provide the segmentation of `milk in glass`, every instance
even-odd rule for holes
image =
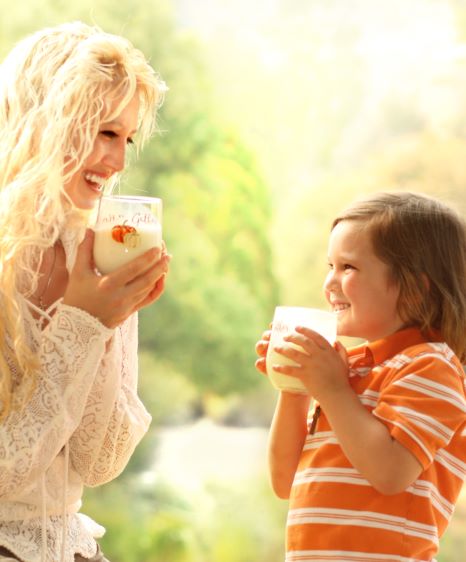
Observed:
[[[103,274],[107,274],[154,247],[162,247],[162,233],[160,224],[152,224],[137,228],[137,233],[133,239],[126,243],[116,241],[112,236],[112,229],[110,228],[95,231],[94,249],[94,259],[97,269]]]
[[[162,202],[155,198],[134,198],[122,196],[109,196],[102,199],[98,212],[98,216],[95,226],[94,251],[94,262],[100,273],[107,274],[127,263],[152,248],[162,246],[162,228],[160,220],[161,211],[154,202]]]

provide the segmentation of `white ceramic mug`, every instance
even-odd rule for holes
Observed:
[[[275,310],[273,321],[270,341],[266,358],[266,366],[268,377],[273,386],[280,390],[294,393],[307,394],[307,390],[298,378],[274,371],[272,365],[296,365],[294,361],[274,351],[274,346],[294,347],[302,350],[300,346],[284,341],[283,337],[294,332],[296,326],[305,326],[319,333],[332,344],[336,341],[337,331],[337,319],[335,314],[324,310],[302,307],[277,306]]]

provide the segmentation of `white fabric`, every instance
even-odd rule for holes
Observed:
[[[41,368],[35,389],[23,410],[13,412],[0,423],[0,543],[26,562],[42,562],[41,550],[44,543],[47,562],[73,562],[75,552],[91,558],[97,549],[95,539],[103,535],[104,529],[79,512],[83,486],[96,486],[112,480],[122,472],[137,444],[147,430],[151,419],[137,395],[137,314],[131,317],[119,328],[111,331],[86,312],[57,302],[44,317],[49,323],[41,330],[42,321],[34,320],[31,309],[38,310],[25,300],[22,309],[32,343],[39,354]],[[80,234],[63,240],[69,271],[73,265]],[[41,536],[45,525],[46,541]],[[45,523],[41,519],[45,507]],[[17,380],[17,373],[13,371],[13,378]]]

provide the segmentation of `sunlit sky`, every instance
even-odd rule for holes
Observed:
[[[319,55],[322,59],[331,58],[337,36],[346,27],[356,27],[361,35],[357,45],[358,53],[368,62],[370,87],[382,90],[388,86],[393,87],[393,81],[398,79],[399,87],[403,88],[402,80],[423,82],[444,74],[459,56],[464,56],[465,48],[458,43],[454,17],[449,3],[444,0],[409,0],[409,10],[406,0],[392,0],[354,1],[349,3],[327,2],[317,6],[311,2],[288,2],[276,0],[204,0],[196,2],[188,0],[175,0],[181,25],[195,30],[207,45],[218,47],[223,39],[237,55],[237,62],[241,65],[245,46],[263,66],[258,70],[282,72],[298,49],[307,49],[304,37],[298,46],[282,33],[284,27],[299,29],[298,21],[307,17],[315,23],[309,31],[308,42],[310,47],[313,42],[313,31],[318,30],[321,44]],[[299,14],[299,6],[311,6]]]
[[[392,80],[397,78],[422,83],[436,78],[440,78],[448,72],[463,52],[463,48],[458,42],[453,16],[446,2],[431,4],[423,1],[424,13],[417,14],[405,9],[401,12],[396,10],[387,9],[384,15],[375,19],[367,16],[361,20],[363,32],[358,48],[370,64],[372,84],[381,89],[393,85]],[[403,83],[397,85],[402,89]],[[406,11],[410,14],[408,19]]]
[[[307,16],[318,22],[319,32],[328,37],[329,47],[336,33],[345,25],[358,27],[363,32],[359,47],[362,54],[394,71],[407,67],[420,69],[429,66],[431,70],[450,61],[458,52],[454,15],[448,2],[444,0],[410,0],[408,10],[406,0],[374,0],[370,2],[355,1],[344,5],[329,1],[325,9],[315,6],[307,11]],[[195,3],[190,0],[175,0],[181,24],[196,30],[206,42],[217,42],[226,30],[234,30],[234,34],[228,34],[229,41],[234,35],[239,43],[244,42],[256,46],[261,53],[264,64],[278,67],[286,62],[289,52],[289,45],[280,44],[280,26],[284,19],[289,23],[299,18],[296,8],[297,2],[288,5],[286,1],[260,0],[253,2],[242,0],[201,0]],[[308,41],[312,43],[313,38],[311,34]]]
[[[365,64],[365,87],[374,103],[388,91],[415,92],[427,112],[439,112],[439,116],[451,112],[456,100],[443,84],[459,60],[465,60],[465,47],[458,42],[455,20],[450,4],[444,0],[409,0],[409,10],[406,0],[368,0],[313,2],[294,0],[204,0],[195,3],[190,0],[175,0],[180,25],[185,29],[194,31],[207,48],[214,52],[211,62],[218,76],[224,77],[224,84],[217,84],[223,99],[228,88],[235,88],[235,79],[244,71],[246,81],[252,75],[285,79],[294,60],[310,61],[307,51],[312,53],[313,61],[331,65],[335,63],[335,54],[341,47],[341,35],[357,29],[358,39],[354,45],[355,53]],[[306,80],[313,68],[304,64],[298,76],[294,75],[293,80]],[[260,115],[254,116],[243,113],[245,121],[259,122]],[[224,58],[215,58],[218,52],[224,53]]]

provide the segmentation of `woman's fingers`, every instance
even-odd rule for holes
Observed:
[[[150,304],[159,298],[164,289],[164,282],[171,257],[159,248],[153,248],[124,266],[107,275],[98,275],[93,268],[92,251],[93,232],[89,230],[79,248],[74,269],[71,274],[64,297],[64,303],[80,308],[88,312],[109,327],[114,327],[120,324],[135,311]]]
[[[162,253],[161,249],[155,246],[140,256],[134,259],[130,262],[120,267],[107,275],[116,285],[126,285],[135,279],[143,275],[148,271],[161,259]]]
[[[155,285],[149,293],[145,297],[142,301],[138,302],[134,310],[135,311],[139,310],[153,303],[160,298],[165,288],[166,272],[156,281]]]
[[[126,287],[137,296],[152,290],[156,282],[162,275],[167,273],[170,260],[170,256],[165,255],[148,270],[130,281],[126,285]]]
[[[111,290],[118,291],[123,300],[129,299],[132,307],[140,308],[139,304],[147,299],[149,302],[151,299],[150,294],[155,291],[154,297],[157,298],[159,289],[157,286],[158,281],[168,272],[168,265],[172,257],[166,254],[162,258],[152,263],[148,268],[147,264],[136,263],[132,263],[104,277],[101,281]]]

